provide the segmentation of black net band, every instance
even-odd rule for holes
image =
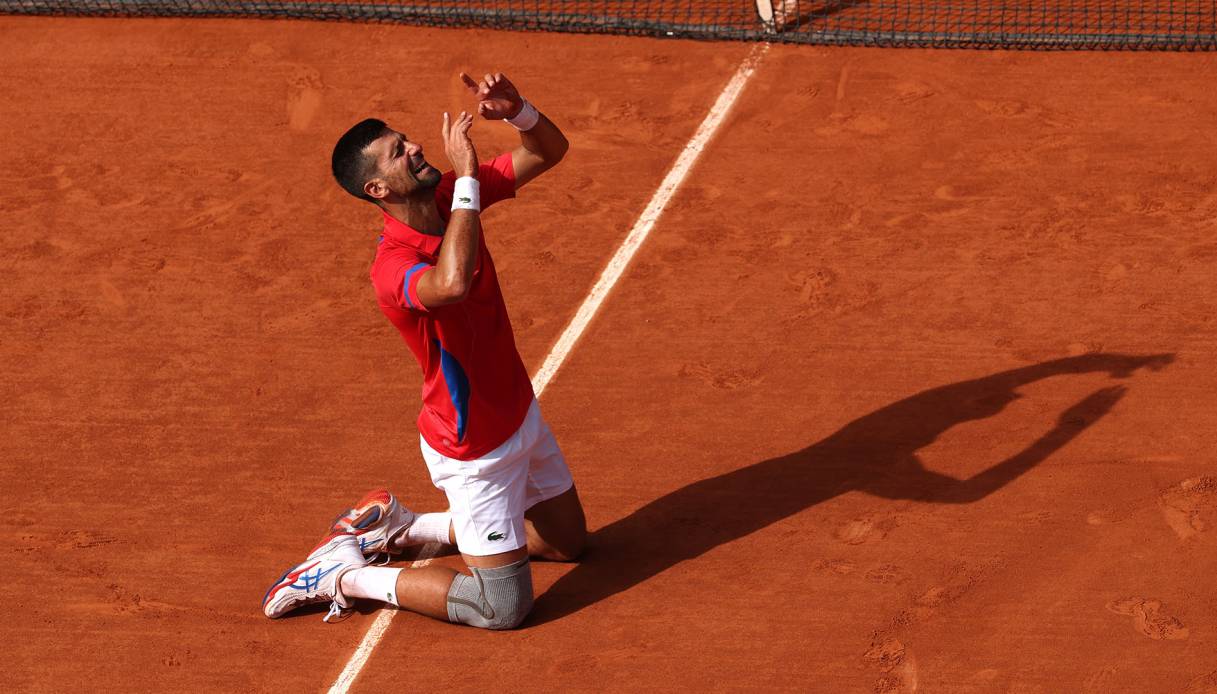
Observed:
[[[281,2],[269,0],[0,0],[0,14],[287,18],[408,23],[420,25],[573,32],[836,45],[1003,48],[1099,49],[1217,49],[1217,0],[1025,0],[1017,2],[889,0],[885,2],[784,0],[682,0],[645,2],[576,0],[504,0],[385,2]]]

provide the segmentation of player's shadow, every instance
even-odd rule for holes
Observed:
[[[593,534],[582,562],[541,595],[528,624],[534,625],[565,616],[641,583],[667,569],[845,492],[862,491],[886,498],[951,504],[968,503],[982,499],[1035,467],[1110,411],[1126,390],[1119,385],[1096,390],[1061,412],[1054,427],[1016,454],[967,479],[957,479],[925,469],[915,453],[959,423],[993,417],[1020,396],[1017,388],[1056,375],[1108,372],[1112,377],[1125,378],[1142,368],[1157,370],[1173,362],[1173,355],[1132,356],[1113,354],[1093,354],[1051,361],[923,391],[856,419],[826,438],[802,450],[694,483],[661,497]]]

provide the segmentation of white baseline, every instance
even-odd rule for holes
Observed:
[[[744,60],[718,97],[704,120],[683,150],[627,236],[610,261],[533,378],[533,389],[538,398],[555,375],[617,281],[657,222],[670,200],[684,180],[706,144],[715,133],[768,49],[768,44],[757,44]],[[330,689],[328,694],[346,694],[386,632],[398,609],[385,609],[380,611],[359,645]],[[417,560],[411,564],[411,569],[427,566],[442,548],[438,543],[429,543],[423,547]]]

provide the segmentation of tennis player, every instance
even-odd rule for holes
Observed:
[[[486,120],[503,120],[520,131],[520,146],[480,165],[470,135],[474,114],[443,115],[442,138],[452,171],[442,174],[426,160],[421,144],[376,119],[363,120],[339,138],[332,155],[333,176],[346,191],[381,208],[385,223],[370,275],[380,309],[401,334],[423,370],[422,407],[418,420],[422,453],[434,484],[445,492],[450,506],[447,512],[415,514],[386,490],[374,490],[338,517],[330,533],[305,561],[288,570],[267,592],[262,607],[272,619],[308,603],[332,601],[328,622],[347,615],[355,598],[378,600],[439,619],[489,629],[510,629],[520,624],[534,604],[529,557],[571,561],[581,553],[587,533],[584,514],[565,459],[542,415],[516,345],[491,255],[483,238],[480,213],[559,163],[569,146],[561,131],[524,98],[502,73],[488,74],[479,82],[463,73],[459,76],[476,102],[476,113]],[[369,557],[429,542],[456,544],[471,574],[439,566],[403,569],[368,565]]]

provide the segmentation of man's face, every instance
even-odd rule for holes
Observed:
[[[410,141],[404,134],[390,130],[369,145],[366,151],[375,157],[378,174],[372,179],[381,181],[389,193],[382,198],[409,197],[429,192],[437,186],[441,179],[441,172],[426,162],[421,145]]]

